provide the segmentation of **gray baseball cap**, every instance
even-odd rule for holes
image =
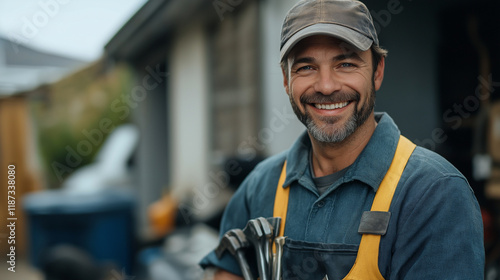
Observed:
[[[377,34],[374,25],[373,20],[366,6],[359,1],[351,0],[302,0],[290,9],[284,21],[281,34],[280,57],[280,62],[287,56],[289,52],[300,40],[313,35],[329,35],[340,39],[363,51],[368,50],[372,44],[379,45]]]

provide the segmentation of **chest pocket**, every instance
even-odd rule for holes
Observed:
[[[342,279],[349,271],[356,258],[358,250],[358,245],[344,244],[337,244],[315,243],[295,240],[287,238],[283,249],[282,264],[282,279],[287,280],[294,279],[299,280],[322,280],[326,274],[331,280],[338,279]]]
[[[380,239],[384,232],[365,232],[360,229],[362,236],[359,246],[344,244],[331,244],[311,243],[286,239],[283,258],[283,279],[323,279],[324,275],[328,275],[330,280],[338,279],[351,280],[384,280],[378,266],[378,260]],[[400,136],[396,151],[391,164],[376,193],[370,212],[388,212],[395,190],[409,158],[416,146],[405,137]],[[289,187],[283,186],[286,178],[286,160],[278,183],[275,199],[273,216],[281,218],[279,236],[284,236],[289,193]],[[344,277],[346,270],[350,272]]]

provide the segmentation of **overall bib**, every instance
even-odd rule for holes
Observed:
[[[359,250],[357,245],[316,243],[294,240],[287,238],[285,244],[285,253],[282,260],[283,273],[282,280],[302,279],[321,280],[326,274],[330,280],[340,279],[349,280],[384,280],[378,266],[379,247],[381,235],[385,234],[390,215],[388,211],[396,188],[408,160],[416,146],[410,141],[401,135],[391,164],[376,193],[371,207],[371,211],[367,211],[363,214],[358,232],[362,235]],[[285,227],[290,187],[283,188],[286,175],[286,161],[285,161],[276,191],[273,217],[282,217],[278,236],[283,236]],[[378,226],[372,223],[378,219],[382,220],[381,224],[385,229],[372,231]],[[365,217],[369,222],[368,230],[364,230],[364,221]],[[296,264],[288,267],[287,262]],[[349,272],[345,277],[345,271]]]

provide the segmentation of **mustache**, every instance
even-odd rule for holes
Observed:
[[[360,99],[360,95],[358,92],[354,91],[355,92],[340,92],[329,95],[325,95],[321,93],[317,92],[313,94],[309,95],[304,95],[300,97],[300,102],[303,104],[327,103],[337,103],[349,101],[359,101]]]

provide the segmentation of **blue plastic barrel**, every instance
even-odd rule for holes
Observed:
[[[28,217],[30,262],[36,267],[40,268],[44,257],[50,249],[57,245],[68,244],[84,250],[98,262],[104,264],[112,264],[117,267],[120,272],[123,268],[127,273],[132,273],[135,237],[134,230],[134,209],[135,201],[132,193],[121,190],[109,189],[98,193],[78,195],[59,190],[55,191],[45,191],[26,195],[23,199],[23,207]]]

